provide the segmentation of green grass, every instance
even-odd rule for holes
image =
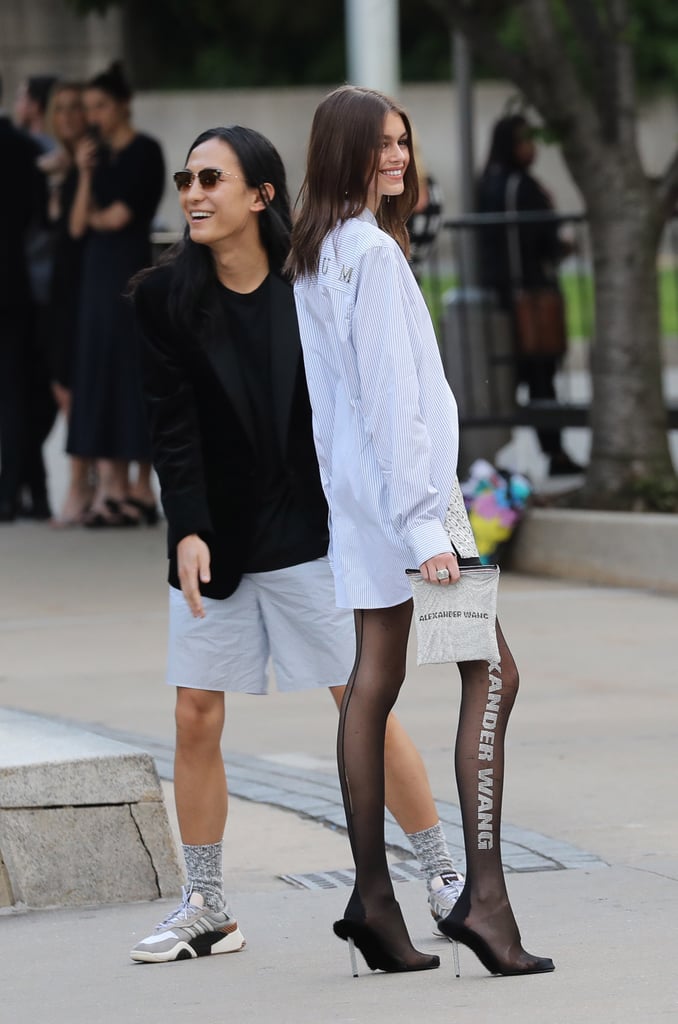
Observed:
[[[593,281],[590,274],[578,273],[562,274],[560,280],[566,302],[567,312],[568,334],[571,340],[592,338],[593,330]],[[659,270],[659,283],[660,319],[662,336],[678,336],[678,272],[670,268]],[[436,279],[430,275],[424,275],[421,280],[422,290],[435,322],[439,319],[440,313],[439,304],[444,293],[459,286],[458,278],[453,275],[444,275]]]

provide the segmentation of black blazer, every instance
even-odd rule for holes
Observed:
[[[136,288],[135,305],[141,336],[145,395],[149,411],[154,465],[159,476],[163,506],[168,523],[169,582],[178,587],[176,545],[184,537],[195,532],[210,546],[212,580],[199,588],[205,596],[225,599],[238,587],[250,551],[254,522],[252,511],[252,483],[257,471],[254,423],[225,319],[215,312],[196,337],[177,329],[168,315],[168,301],[173,271],[171,265],[158,268]],[[288,480],[296,491],[309,522],[309,559],[318,557],[318,537],[327,538],[327,507],[321,487],[312,433],[311,415],[292,288],[277,276],[271,275],[272,331],[272,378],[275,383],[275,413]],[[216,282],[214,300],[209,306],[219,309]]]

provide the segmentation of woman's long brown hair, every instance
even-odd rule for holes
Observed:
[[[322,241],[337,223],[358,216],[367,206],[370,186],[378,169],[385,116],[390,112],[401,115],[411,144],[411,127],[407,115],[395,101],[375,90],[351,86],[343,86],[333,91],[321,101],[314,115],[309,142],[306,175],[297,202],[302,208],[292,230],[292,247],[285,268],[292,278],[316,274]],[[379,226],[396,240],[407,256],[409,251],[409,238],[405,224],[418,200],[418,178],[413,152],[410,147],[410,161],[405,172],[403,193],[380,203],[376,216]]]

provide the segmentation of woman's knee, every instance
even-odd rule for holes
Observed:
[[[210,743],[220,744],[224,721],[224,693],[185,688],[178,688],[175,715],[177,734],[177,745],[188,745]]]
[[[515,700],[519,687],[519,672],[512,654],[504,637],[498,622],[497,623],[497,636],[500,655],[500,661],[499,672],[502,682],[502,689],[505,697]]]
[[[512,705],[517,695],[519,687],[519,673],[514,660],[509,651],[509,656],[501,660],[500,671],[502,686],[502,692],[505,700],[510,700]]]

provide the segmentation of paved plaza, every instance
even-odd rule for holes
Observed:
[[[347,898],[351,864],[334,765],[335,710],[327,693],[229,698],[223,751],[230,775],[232,803],[225,852],[226,891],[249,945],[239,954],[167,965],[132,965],[127,950],[173,907],[169,901],[0,914],[1,1022],[53,1024],[202,1021],[295,1024],[447,1020],[464,1024],[678,1021],[678,984],[672,956],[678,941],[678,830],[674,784],[677,726],[673,641],[678,623],[678,598],[631,590],[597,588],[505,574],[500,588],[500,615],[521,670],[521,691],[508,733],[504,852],[510,891],[527,949],[557,961],[554,975],[518,979],[491,978],[468,951],[461,949],[462,978],[454,978],[450,944],[433,936],[422,882],[416,879],[411,854],[395,823],[386,824],[396,888],[416,945],[442,955],[441,969],[412,976],[350,975],[346,948],[330,931]],[[54,531],[36,524],[19,523],[0,530],[0,705],[74,722],[145,748],[154,756],[172,818],[173,692],[163,684],[166,619],[164,531]],[[397,710],[423,753],[451,846],[458,853],[461,839],[450,760],[459,691],[454,667],[416,668],[414,657]]]

